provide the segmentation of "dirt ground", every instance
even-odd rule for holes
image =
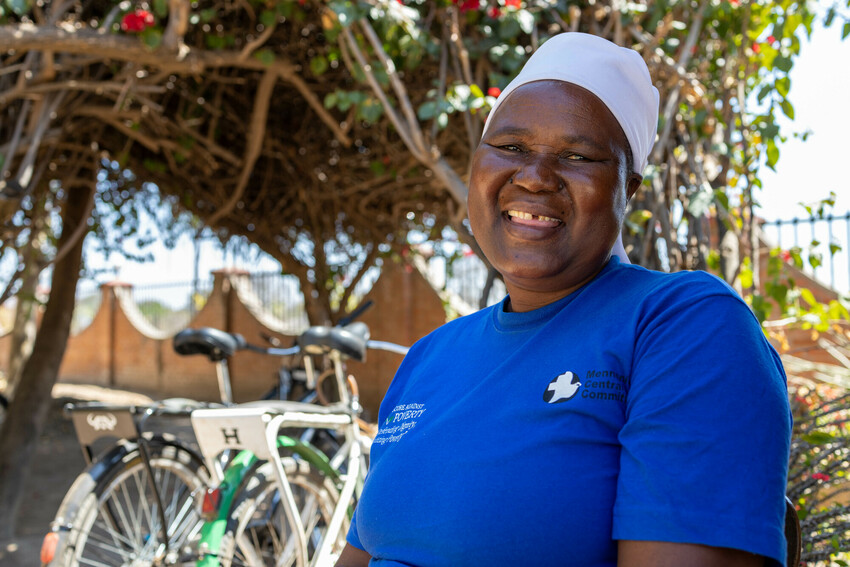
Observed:
[[[40,565],[40,551],[42,540],[67,490],[85,467],[85,462],[77,441],[71,421],[63,416],[62,407],[69,401],[85,400],[100,401],[121,404],[144,404],[152,401],[149,397],[136,393],[85,385],[57,384],[53,391],[52,406],[45,429],[39,440],[34,462],[24,487],[24,497],[17,524],[16,536],[12,541],[0,542],[0,567],[31,567]]]

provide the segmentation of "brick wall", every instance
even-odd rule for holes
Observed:
[[[100,385],[145,393],[155,398],[182,397],[211,401],[220,399],[214,363],[202,356],[179,356],[172,349],[172,336],[166,336],[146,324],[130,298],[130,285],[119,282],[102,285],[102,305],[89,326],[69,340],[60,370],[59,381]],[[387,260],[380,277],[369,295],[375,305],[359,319],[369,325],[372,338],[408,345],[445,322],[445,314],[441,301],[419,272]],[[213,290],[205,305],[189,326],[193,328],[211,327],[241,334],[251,343],[266,345],[263,334],[279,338],[284,346],[293,345],[294,337],[277,332],[263,323],[263,315],[249,302],[243,301],[237,289],[249,274],[239,271],[215,271]],[[255,400],[275,385],[282,359],[243,350],[229,360],[234,401]],[[366,417],[376,417],[379,402],[403,357],[383,352],[369,351],[366,363],[349,363],[349,372],[355,375],[359,384]],[[0,368],[7,365],[10,335],[0,337]]]

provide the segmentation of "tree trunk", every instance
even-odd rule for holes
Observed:
[[[32,354],[24,366],[17,392],[0,433],[0,519],[0,540],[13,537],[26,473],[32,461],[37,441],[44,427],[51,401],[51,391],[56,380],[69,335],[82,256],[83,235],[75,234],[75,228],[86,221],[94,186],[84,189],[70,189],[62,214],[62,230],[57,249],[61,250],[70,238],[78,238],[68,251],[54,266],[51,291],[35,341]]]
[[[9,355],[8,382],[6,392],[7,398],[12,399],[20,379],[22,370],[32,351],[34,341],[37,330],[37,312],[38,302],[36,298],[37,287],[42,265],[42,261],[39,241],[43,238],[42,219],[37,219],[25,248],[24,259],[25,268],[21,278],[21,286],[17,293],[17,299],[14,324],[11,335],[11,341]]]

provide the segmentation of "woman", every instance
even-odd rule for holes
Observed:
[[[468,206],[471,228],[486,257],[503,276],[509,294],[500,304],[447,324],[418,342],[406,356],[381,406],[371,468],[339,566],[408,565],[745,566],[784,561],[783,502],[790,434],[790,416],[782,366],[744,302],[720,280],[702,272],[664,274],[621,263],[611,252],[618,238],[627,202],[638,188],[655,133],[658,99],[643,60],[634,52],[594,36],[568,32],[543,44],[496,103],[473,159]]]

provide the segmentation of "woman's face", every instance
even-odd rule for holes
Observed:
[[[640,176],[627,171],[626,156],[628,145],[621,127],[607,107],[592,93],[575,85],[559,81],[539,81],[526,84],[514,91],[499,107],[473,157],[468,202],[468,213],[474,236],[488,259],[503,276],[515,311],[534,309],[565,296],[591,279],[605,264],[619,232],[626,203],[640,184]]]

